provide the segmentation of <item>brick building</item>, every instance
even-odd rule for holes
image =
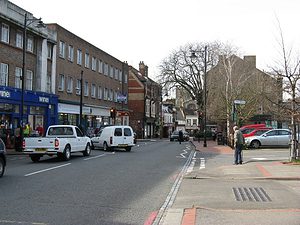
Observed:
[[[148,77],[148,66],[143,63],[145,62],[139,62],[139,70],[136,69],[129,65],[129,80],[128,84],[129,100],[129,108],[131,112],[130,126],[132,126],[136,133],[138,138],[154,137],[158,137],[162,132],[162,114],[161,109],[162,99],[161,92],[162,94],[162,89],[160,85]]]
[[[128,65],[89,43],[57,24],[47,24],[48,29],[56,33],[57,37],[56,64],[56,79],[55,84],[56,88],[56,92],[59,98],[58,108],[59,118],[59,123],[64,124],[78,124],[80,112],[80,106],[82,106],[82,126],[95,128],[105,123],[110,124],[129,124],[128,104]],[[110,109],[114,107],[117,111],[117,118],[113,121],[110,117]],[[81,92],[81,79],[83,88],[82,97],[82,105],[80,104]]]

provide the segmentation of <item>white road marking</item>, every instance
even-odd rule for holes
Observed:
[[[175,156],[178,158],[186,158],[185,154],[189,153],[187,152],[184,148],[183,153],[180,154],[180,156]]]
[[[200,158],[200,165],[199,170],[204,169],[205,169],[205,158]]]
[[[48,171],[59,168],[70,165],[72,163],[66,163],[68,164],[64,164],[59,166],[53,167],[46,169],[38,171],[24,175],[25,176],[27,177],[28,176],[34,175],[40,173]]]
[[[196,151],[193,156],[192,161],[187,170],[186,173],[188,173],[192,172],[196,161],[195,155],[196,157]]]
[[[258,160],[267,160],[267,158],[253,158],[251,159]]]
[[[84,159],[85,161],[97,158],[104,156],[106,155],[104,154],[102,154],[97,156],[91,157]]]

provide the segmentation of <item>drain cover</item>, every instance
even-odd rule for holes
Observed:
[[[248,188],[244,187],[235,187],[233,188],[232,188],[236,201],[246,201],[265,202],[269,202],[273,201],[271,199],[266,192],[262,187],[252,187]]]

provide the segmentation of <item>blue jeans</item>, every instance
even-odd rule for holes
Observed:
[[[240,144],[236,146],[234,156],[234,163],[237,164],[242,164],[242,150],[243,146],[244,145]]]

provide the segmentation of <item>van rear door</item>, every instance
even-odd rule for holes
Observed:
[[[123,147],[124,143],[124,141],[123,128],[121,127],[116,127],[114,131],[114,134],[113,141],[112,145],[118,147],[116,146],[120,147]]]

